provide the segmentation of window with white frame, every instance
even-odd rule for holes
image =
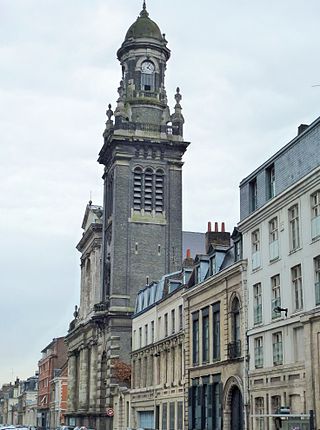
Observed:
[[[146,324],[145,327],[145,345],[149,344],[148,343],[148,324]]]
[[[275,168],[273,163],[272,165],[267,168],[266,171],[267,189],[267,199],[269,199],[275,196]]]
[[[256,210],[257,208],[257,181],[255,177],[254,179],[250,181],[249,186],[249,194],[250,208],[250,212],[252,212]]]
[[[142,327],[140,327],[139,330],[139,348],[143,347],[142,346]]]
[[[255,415],[264,415],[264,398],[262,397],[259,397],[255,398]],[[256,424],[255,429],[258,430],[264,430],[264,418],[262,417],[256,417]]]
[[[316,305],[320,305],[320,256],[317,256],[314,260],[315,279],[315,297]]]
[[[172,309],[171,312],[171,333],[174,334],[175,332],[175,309]]]
[[[261,283],[258,283],[253,286],[254,307],[253,311],[254,315],[254,324],[261,324],[262,322],[262,294]]]
[[[316,239],[315,238],[320,236],[320,190],[317,191],[311,195],[311,223],[312,239]]]
[[[272,299],[271,307],[272,313],[272,320],[281,316],[280,312],[275,311],[275,308],[280,307],[281,307],[281,302],[280,281],[280,275],[278,274],[271,278]]]
[[[179,330],[180,332],[183,328],[183,310],[182,305],[179,305]]]
[[[290,208],[288,212],[289,218],[289,233],[290,247],[290,251],[294,251],[300,247],[300,243],[299,222],[299,209],[298,204],[296,204]]]
[[[169,336],[168,335],[168,315],[167,312],[164,316],[164,329],[165,337]]]
[[[253,231],[251,235],[252,261],[252,269],[254,270],[261,266],[260,249],[260,232],[258,228],[257,230]]]
[[[303,291],[302,280],[301,265],[298,265],[291,268],[291,272],[292,288],[294,300],[294,311],[298,311],[303,309]]]
[[[280,395],[276,395],[271,397],[271,413],[274,414],[279,413],[279,412],[281,405],[281,397]]]
[[[269,255],[270,261],[277,259],[279,256],[279,234],[278,223],[278,219],[279,218],[275,217],[269,222]]]
[[[258,368],[262,368],[263,366],[263,339],[262,337],[258,337],[254,339],[254,349],[255,367]]]
[[[283,364],[283,351],[282,336],[282,332],[277,332],[272,335],[273,351],[273,365],[275,366]]]
[[[297,327],[293,328],[293,336],[294,356],[294,361],[297,362],[302,362],[305,360],[304,335],[304,326],[299,326],[301,327]]]

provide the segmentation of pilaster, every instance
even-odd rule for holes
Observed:
[[[79,387],[79,410],[82,411],[86,411],[88,408],[88,353],[88,349],[87,347],[83,347],[80,351],[80,364]]]
[[[71,353],[68,358],[68,411],[72,412],[76,411],[77,407],[77,397],[76,392],[77,382],[76,378],[77,374],[76,369],[76,355],[73,353]]]

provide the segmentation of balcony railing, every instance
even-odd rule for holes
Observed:
[[[235,359],[240,357],[241,355],[241,341],[239,340],[237,341],[235,341],[228,344],[228,358],[231,359]]]
[[[278,297],[272,300],[272,302],[271,307],[272,305],[272,319],[279,318],[281,316],[281,312],[274,310],[277,308],[281,307],[281,299],[282,298]]]

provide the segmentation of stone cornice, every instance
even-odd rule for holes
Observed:
[[[94,223],[90,225],[90,226],[84,233],[81,239],[77,245],[76,248],[79,252],[83,252],[84,248],[90,243],[90,239],[92,241],[92,245],[91,243],[92,248],[96,247],[100,247],[102,242],[102,224],[98,223]]]
[[[177,333],[151,344],[145,346],[136,350],[132,351],[131,356],[133,357],[137,357],[142,355],[151,354],[156,354],[163,351],[168,350],[172,349],[171,348],[177,346],[175,345],[183,344],[184,338],[184,331],[181,331]]]

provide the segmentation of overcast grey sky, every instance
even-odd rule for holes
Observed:
[[[81,236],[81,222],[90,193],[95,204],[102,204],[102,168],[95,162],[102,143],[106,107],[109,102],[115,104],[121,71],[116,55],[126,32],[141,10],[142,0],[0,0],[0,208],[1,265],[0,330],[0,384],[14,379],[30,377],[36,369],[41,350],[55,337],[65,335],[75,305],[79,300],[79,255],[74,247]],[[168,64],[166,86],[171,107],[176,86],[181,88],[183,113],[185,117],[185,139],[192,142],[185,157],[184,176],[184,230],[204,231],[208,220],[224,222],[231,231],[239,216],[238,184],[241,180],[294,136],[300,123],[309,123],[320,114],[320,87],[311,86],[320,83],[319,28],[320,0],[299,1],[295,0],[231,0],[224,2],[213,0],[147,0],[147,7],[151,18],[155,20],[166,35],[172,56]]]

